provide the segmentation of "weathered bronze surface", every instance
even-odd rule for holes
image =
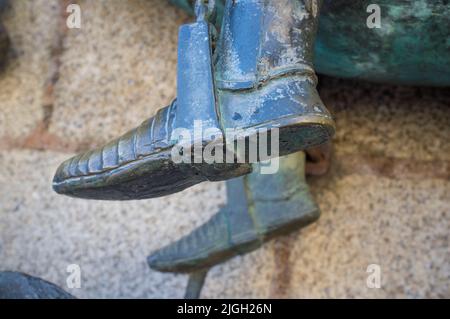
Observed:
[[[320,211],[312,199],[305,178],[305,156],[304,152],[300,152],[280,158],[280,169],[277,174],[269,175],[262,175],[255,169],[253,173],[242,177],[227,181],[227,204],[207,222],[177,241],[153,253],[148,259],[149,266],[157,271],[189,273],[189,280],[186,289],[185,298],[194,299],[199,297],[208,272],[210,268],[235,256],[245,254],[257,249],[267,241],[280,235],[284,235],[299,229],[315,221],[320,215]]]
[[[225,261],[237,255],[250,252],[258,248],[267,241],[277,236],[289,233],[314,222],[320,215],[318,208],[312,199],[305,178],[305,155],[302,151],[280,158],[280,170],[275,174],[260,174],[256,167],[254,172],[245,176],[227,181],[227,205],[223,208],[207,222],[184,237],[152,254],[148,259],[149,266],[158,271],[190,273],[209,268]]]
[[[313,45],[318,24],[319,8],[308,5],[309,1],[290,0],[274,1],[228,1],[225,8],[221,32],[218,45],[218,54],[215,77],[219,100],[220,117],[223,127],[237,129],[260,128],[279,128],[280,156],[313,146],[325,143],[334,133],[334,123],[316,90],[317,79],[313,67]]]
[[[73,296],[57,286],[42,279],[38,278],[22,273],[5,271],[6,272],[0,272],[0,299],[73,299]]]
[[[399,1],[385,0],[374,1],[368,0],[351,1],[345,0],[324,0],[320,16],[320,23],[315,46],[315,55],[314,62],[315,68],[318,73],[339,77],[362,79],[370,81],[415,85],[450,86],[450,6],[447,0],[403,0]],[[380,8],[381,27],[369,29],[367,25],[367,19],[373,11],[367,10],[368,5],[376,3]],[[192,5],[192,0],[170,0],[171,2],[184,8],[189,12]],[[226,0],[216,0],[221,9]],[[222,21],[220,15],[222,11],[218,10],[217,22]]]
[[[211,139],[192,140],[187,149],[196,144],[226,143],[225,129],[240,129],[240,139],[250,139],[256,136],[256,129],[279,129],[279,154],[284,155],[327,142],[334,132],[334,122],[316,92],[316,78],[312,65],[313,47],[319,14],[319,6],[311,6],[310,1],[284,0],[280,1],[229,1],[225,10],[224,21],[217,47],[213,52],[211,25],[205,21],[206,13],[198,14],[197,22],[182,26],[179,33],[178,98],[170,106],[159,111],[155,117],[146,121],[142,125],[103,147],[79,155],[63,163],[55,175],[53,186],[58,193],[84,198],[120,200],[150,198],[177,192],[200,182],[223,180],[250,173],[251,169],[248,163],[209,164],[205,162],[175,164],[170,150],[181,141],[175,129],[186,128],[192,132],[195,120],[202,120],[205,129],[217,129],[218,133]]]

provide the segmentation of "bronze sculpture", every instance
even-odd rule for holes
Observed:
[[[233,257],[245,254],[257,249],[266,242],[278,236],[287,234],[308,225],[318,219],[320,214],[318,207],[312,199],[305,178],[305,152],[298,152],[280,158],[280,170],[275,174],[260,174],[256,171],[248,175],[227,181],[227,204],[207,222],[177,241],[153,253],[148,259],[149,266],[153,269],[166,272],[191,273],[191,278],[186,292],[186,297],[198,297],[208,269]]]
[[[253,251],[272,238],[298,229],[319,218],[319,210],[311,199],[305,180],[305,155],[300,150],[327,142],[334,132],[334,123],[316,91],[317,79],[312,65],[313,47],[319,13],[317,2],[289,0],[285,1],[228,1],[220,34],[218,40],[212,24],[215,14],[214,1],[197,1],[196,11],[197,21],[192,24],[181,26],[179,34],[177,99],[169,106],[158,111],[157,115],[116,140],[98,149],[81,154],[63,163],[54,177],[54,189],[59,193],[77,197],[100,199],[140,199],[166,195],[183,189],[205,180],[213,181],[234,178],[227,182],[228,204],[206,223],[187,236],[151,255],[148,259],[149,266],[157,270],[192,273],[185,297],[198,297],[208,269],[237,255]],[[205,150],[211,142],[224,152],[218,159],[224,158],[228,147],[234,150],[240,146],[227,140],[226,129],[239,130],[241,140],[248,142],[255,138],[262,138],[255,129],[270,129],[279,128],[279,152],[275,156],[282,156],[278,173],[267,175],[260,174],[257,168],[261,165],[249,162],[250,156],[239,162],[234,154],[232,162],[196,162],[191,153],[198,142]],[[210,139],[190,140],[183,145],[182,152],[188,151],[194,163],[176,163],[172,160],[175,144],[179,143],[177,128],[195,129],[195,120],[201,120],[217,133]],[[263,160],[260,150],[255,160]],[[251,148],[245,143],[245,155]]]
[[[138,128],[112,143],[95,151],[86,153],[72,159],[61,167],[55,178],[55,189],[59,192],[79,197],[105,199],[133,199],[160,196],[183,189],[204,180],[220,180],[251,173],[251,166],[246,163],[232,163],[232,165],[175,165],[168,163],[169,157],[168,153],[157,153],[169,149],[175,141],[170,139],[167,127],[171,128],[183,93],[189,95],[190,91],[178,93],[178,100],[173,102],[169,107],[160,111],[155,118],[145,122]],[[210,106],[215,103],[226,106],[216,114],[225,115],[224,121],[241,128],[248,124],[257,126],[261,122],[258,116],[263,109],[258,108],[266,101],[260,100],[256,105],[259,112],[248,114],[243,114],[241,106],[249,105],[251,100],[260,98],[260,92],[271,85],[271,76],[276,76],[280,74],[270,72],[280,67],[271,58],[278,55],[273,53],[278,51],[269,45],[269,49],[274,51],[267,56],[255,55],[248,59],[263,60],[256,69],[233,69],[235,62],[233,55],[226,57],[218,55],[220,45],[227,47],[226,53],[234,52],[233,43],[220,43],[226,39],[222,34],[219,38],[219,47],[207,56],[214,66],[214,77],[208,68],[199,68],[199,73],[193,72],[184,74],[187,78],[180,82],[194,90],[190,82],[207,86],[202,89],[203,94],[197,93],[184,97],[185,101],[191,98],[202,96],[206,106],[204,110],[214,121],[213,127],[223,129],[223,122],[214,117],[215,111]],[[201,256],[195,254],[196,249],[204,248],[202,243],[191,244],[188,239],[182,239],[169,248],[167,253],[160,255],[156,254],[149,258],[149,264],[154,268],[165,271],[173,271],[194,272],[190,285],[189,296],[197,296],[208,268],[233,256],[258,247],[264,241],[253,232],[255,224],[245,224],[241,232],[249,231],[252,236],[246,249],[242,251],[234,242],[224,241],[229,245],[223,249],[211,248],[207,253],[220,251],[213,258],[209,255]],[[356,73],[353,61],[346,60],[345,54],[336,55],[341,63],[333,64],[332,58],[325,61],[324,57],[330,57],[329,50],[323,46],[335,43],[328,33],[329,38],[320,38],[316,43],[316,49],[320,54],[319,70],[327,70],[331,74],[364,78],[380,81],[384,80],[416,83],[421,81],[425,84],[448,85],[448,73],[445,66],[449,64],[442,63],[448,56],[439,56],[437,64],[444,67],[439,72],[435,72],[435,78],[426,74],[436,70],[435,65],[423,64],[422,68],[425,72],[413,74],[407,78],[401,65],[390,64],[394,72],[382,72],[383,61],[373,61],[371,65],[365,64],[359,67],[362,73]],[[301,156],[294,152],[302,149],[307,145],[315,145],[327,140],[332,133],[331,122],[319,123],[319,130],[311,129],[308,137],[312,143],[308,144],[306,138],[293,139],[303,135],[293,130],[287,129],[286,140],[280,155],[291,153],[296,156]],[[315,80],[308,65],[312,66],[312,60],[308,57],[299,73],[306,79],[307,89],[297,88],[299,92],[307,92],[315,103],[305,103],[313,109],[317,101],[320,112],[327,113],[320,104],[314,88]],[[239,15],[239,8],[245,12],[245,8],[234,7],[229,0],[225,13],[223,30],[228,30],[233,40],[242,35],[238,32],[232,32],[236,25],[234,14]],[[218,229],[222,231],[225,218],[236,218],[249,221],[245,203],[239,210],[223,210],[216,215]],[[356,14],[352,10],[357,5],[339,6],[343,1],[326,1],[325,13],[334,12]],[[229,182],[230,190],[248,184],[252,177],[258,178],[253,174]],[[313,10],[313,4],[318,5],[317,1],[297,1],[304,5],[310,15],[319,15],[318,6]],[[190,62],[199,62],[192,67],[200,66],[202,61],[186,53],[180,60],[186,59],[186,65]],[[214,16],[212,11],[207,12],[204,6],[197,11],[201,21],[209,16]],[[186,255],[182,249],[183,245],[190,245],[193,255]],[[245,42],[253,38],[256,33],[246,33],[241,41]],[[182,265],[177,258],[193,259],[188,266]],[[313,40],[307,37],[297,44],[294,48],[307,42],[312,46]],[[257,0],[251,3],[257,7],[246,12],[260,13]],[[246,53],[239,51],[243,47],[237,46],[237,57],[247,57]],[[214,231],[205,238],[210,239],[222,234],[218,231]],[[198,53],[202,50],[200,44],[195,48],[186,48]],[[402,49],[383,47],[384,53]],[[200,233],[206,228],[211,228],[208,223],[204,228],[194,231],[193,234]],[[207,77],[208,81],[200,81],[194,76]],[[213,94],[211,92],[211,81],[216,81]],[[348,46],[349,49],[360,46],[361,42]],[[443,24],[439,24],[437,35],[441,34]],[[263,210],[270,208],[270,201],[264,204]],[[159,179],[155,184],[151,181],[165,177],[163,185]],[[251,4],[243,1],[233,3],[239,5]],[[287,83],[288,87],[295,89],[295,83]],[[445,48],[445,40],[437,48]],[[252,27],[257,30],[265,28],[260,26]],[[171,257],[162,262],[162,256]],[[184,36],[192,40],[193,34]],[[275,8],[281,1],[272,3]],[[228,217],[230,212],[239,214]],[[436,6],[440,6],[444,2],[438,1]],[[304,57],[312,54],[310,49]],[[280,108],[274,112],[287,111]],[[281,171],[288,167],[282,164]],[[266,108],[273,110],[274,104]],[[333,20],[321,19],[327,23]],[[376,41],[370,45],[373,50]],[[190,238],[201,237],[192,234]],[[186,2],[186,8],[190,8],[190,4]],[[253,21],[245,21],[251,26]],[[329,39],[325,44],[321,39]],[[206,35],[207,31],[203,30],[201,34]],[[186,66],[185,71],[193,70]],[[206,59],[202,63],[209,65]],[[279,26],[279,21],[272,26]],[[311,210],[315,215],[318,210]],[[275,182],[277,177],[271,176]],[[248,199],[240,197],[244,202]],[[311,200],[304,198],[306,203]],[[289,18],[289,13],[283,16]],[[240,122],[248,123],[242,126]],[[231,193],[228,198],[234,198]],[[294,4],[286,1],[282,3]],[[178,250],[185,254],[178,254]],[[294,11],[298,14],[303,11]],[[312,34],[306,31],[307,36]],[[203,95],[204,91],[210,94]],[[303,224],[297,224],[295,228]],[[302,182],[300,177],[298,183]],[[283,9],[278,7],[278,11]],[[183,75],[178,78],[183,79]]]
[[[179,191],[203,181],[215,181],[228,179],[250,173],[249,161],[238,162],[235,156],[229,161],[206,162],[203,157],[197,162],[193,156],[188,163],[175,163],[173,151],[181,142],[177,130],[182,128],[191,133],[195,128],[195,121],[201,120],[207,130],[213,130],[216,134],[207,138],[195,136],[184,143],[181,152],[190,152],[198,143],[202,147],[201,154],[212,143],[221,148],[235,152],[234,139],[229,140],[225,130],[239,131],[239,139],[247,141],[259,136],[259,131],[276,128],[279,133],[279,156],[288,154],[327,142],[334,133],[334,122],[316,92],[316,77],[312,66],[313,48],[320,7],[310,5],[310,1],[290,1],[254,1],[228,2],[223,26],[218,40],[217,49],[213,47],[213,26],[206,20],[213,15],[214,2],[197,1],[197,22],[180,27],[179,39],[177,99],[168,107],[161,109],[154,118],[149,119],[133,130],[107,145],[74,157],[60,165],[54,179],[54,189],[59,193],[81,198],[123,200],[148,198],[162,196]],[[245,154],[249,153],[249,143],[245,143]]]
[[[59,287],[42,279],[38,278],[23,273],[15,272],[5,271],[0,273],[0,299],[73,299],[74,297]]]
[[[200,119],[218,132],[211,140],[202,139],[199,144],[217,143],[220,148],[235,147],[226,141],[225,128],[239,129],[244,132],[241,138],[248,141],[252,138],[249,128],[269,128],[276,127],[280,129],[280,155],[292,154],[281,158],[281,166],[277,174],[263,175],[256,171],[247,176],[227,181],[228,205],[222,209],[209,221],[184,238],[152,254],[148,259],[149,265],[156,270],[192,273],[185,297],[198,297],[206,275],[207,269],[234,256],[252,251],[274,237],[291,232],[316,220],[320,214],[317,207],[310,197],[304,177],[305,154],[297,151],[326,142],[334,132],[334,125],[315,88],[317,80],[312,65],[312,51],[320,8],[315,3],[289,0],[262,2],[228,2],[217,47],[213,47],[214,27],[206,20],[214,18],[214,2],[197,1],[197,22],[180,27],[179,38],[177,99],[168,107],[161,109],[156,116],[118,139],[99,149],[81,154],[62,164],[55,176],[54,187],[57,192],[79,197],[102,199],[135,199],[155,197],[178,191],[204,180],[223,180],[250,173],[253,167],[249,162],[215,163],[174,164],[171,160],[171,149],[177,141],[170,135],[180,127],[194,129],[194,121]],[[184,147],[192,149],[197,141],[191,141]]]
[[[161,271],[183,272],[187,273],[211,267],[236,255],[241,254],[254,250],[267,241],[281,234],[285,234],[298,229],[311,223],[319,217],[319,209],[311,198],[305,179],[305,156],[303,152],[298,152],[281,158],[280,169],[276,174],[261,174],[257,172],[227,181],[227,204],[215,215],[208,221],[180,240],[159,250],[149,257],[148,261],[151,268]]]
[[[449,44],[450,7],[447,0],[404,0],[400,1],[382,0],[375,1],[367,0],[352,1],[344,0],[323,0],[320,12],[319,27],[315,43],[314,54],[314,66],[317,73],[336,77],[358,79],[375,82],[412,85],[445,87],[450,86],[450,65]],[[168,0],[192,15],[194,0]],[[216,0],[217,13],[216,24],[220,28],[226,0]],[[380,25],[376,27],[367,24],[376,12]],[[377,4],[378,12],[373,9],[373,4]],[[310,0],[310,3],[318,2]]]

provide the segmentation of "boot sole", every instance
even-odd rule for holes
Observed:
[[[251,163],[250,158],[257,158],[257,162],[283,156],[327,143],[331,139],[335,132],[335,125],[333,120],[328,117],[320,115],[305,115],[303,116],[289,116],[273,121],[260,124],[256,126],[252,126],[241,129],[238,139],[245,140],[245,155],[242,154],[242,150],[239,150],[240,162]],[[255,147],[252,148],[250,141],[255,135],[259,140],[261,137],[261,132],[267,132],[266,135],[269,140],[266,145],[268,154],[264,154],[261,158],[261,152],[258,148],[257,156],[250,157],[250,152],[255,152]],[[278,129],[278,153],[273,154],[271,147],[272,129]]]
[[[104,172],[78,177],[69,178],[62,181],[53,182],[53,188],[57,193],[79,198],[91,199],[114,200],[129,200],[144,199],[158,197],[178,192],[204,181],[213,180],[202,174],[201,167],[183,163],[176,164],[171,161],[171,148],[158,153],[150,155]],[[223,164],[219,167],[211,165],[212,168],[217,168],[217,173],[214,177],[215,182],[240,176],[248,173],[252,170],[249,165],[241,164]]]
[[[253,127],[257,130],[263,128],[271,129],[278,128],[279,130],[279,156],[283,156],[328,142],[335,132],[335,125],[333,120],[329,117],[318,115],[305,115],[303,116],[290,116],[266,123]]]

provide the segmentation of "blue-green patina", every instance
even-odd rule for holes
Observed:
[[[315,68],[318,73],[339,77],[400,84],[442,86],[450,86],[450,2],[445,0],[379,0],[375,2],[380,6],[381,28],[368,28],[367,19],[373,12],[366,9],[374,1],[368,0],[353,1],[343,0],[325,0],[321,10],[319,30],[315,45]],[[169,0],[187,11],[192,13],[192,0]],[[216,0],[218,7],[217,21],[221,22],[221,17],[224,0]]]

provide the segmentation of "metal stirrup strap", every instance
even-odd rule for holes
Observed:
[[[215,1],[216,0],[196,0],[195,7],[195,14],[197,18],[197,21],[210,21],[210,19],[214,16],[216,8]]]

